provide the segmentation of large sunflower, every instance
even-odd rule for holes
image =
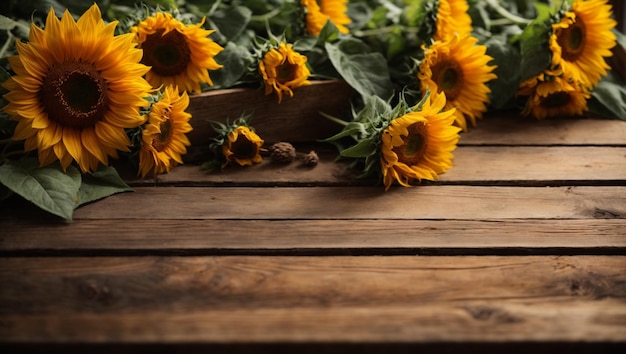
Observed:
[[[278,103],[282,101],[283,92],[293,98],[293,89],[310,84],[308,78],[311,74],[307,66],[307,57],[293,50],[292,45],[281,42],[278,48],[272,48],[265,54],[259,65],[259,70],[263,78],[265,86],[265,94],[268,95],[275,91],[278,96]]]
[[[189,104],[189,98],[186,91],[179,94],[178,89],[171,86],[167,86],[158,101],[153,104],[148,115],[148,121],[142,132],[142,143],[140,153],[140,161],[139,172],[143,178],[153,170],[154,175],[169,172],[175,165],[183,163],[182,157],[187,151],[186,146],[190,146],[190,142],[185,134],[193,130],[189,122],[191,115],[185,111]]]
[[[437,41],[425,50],[424,58],[419,68],[418,77],[421,83],[421,89],[424,94],[428,90],[435,92],[445,92],[447,100],[446,108],[457,108],[455,115],[456,122],[463,130],[467,130],[467,119],[469,119],[472,125],[476,126],[476,118],[482,118],[482,113],[486,111],[489,100],[488,95],[491,91],[485,83],[497,77],[492,71],[497,67],[487,65],[493,58],[487,55],[485,46],[476,44],[477,39],[471,36],[461,37],[454,35],[447,41]]]
[[[452,166],[453,152],[459,139],[460,128],[454,126],[454,108],[443,111],[446,104],[445,94],[434,93],[428,97],[422,106],[421,110],[408,113],[391,121],[389,125],[383,132],[381,139],[382,143],[380,160],[384,184],[387,190],[396,179],[402,186],[409,187],[412,181],[421,179],[436,180],[439,174],[443,173]]]
[[[29,43],[16,42],[17,55],[9,58],[10,65],[15,74],[2,85],[10,91],[4,96],[9,103],[2,109],[18,121],[13,140],[25,140],[25,151],[31,151],[37,149],[40,165],[48,165],[58,159],[65,170],[74,159],[83,172],[95,171],[100,163],[108,165],[108,157],[117,157],[117,150],[127,151],[130,144],[124,128],[135,128],[144,122],[139,109],[149,103],[143,98],[149,96],[151,87],[142,77],[150,69],[139,62],[143,53],[135,47],[132,34],[113,36],[117,22],[104,24],[98,6],[94,4],[75,22],[70,13],[66,10],[60,21],[51,8],[46,20],[45,30],[31,24]]]
[[[262,161],[262,157],[260,153],[264,142],[253,130],[246,126],[239,126],[230,131],[222,148],[222,152],[226,160],[222,167],[226,166],[230,162],[235,162],[241,166],[248,166]]]
[[[468,13],[469,6],[466,0],[439,0],[437,12],[436,31],[434,35],[434,39],[444,41],[454,36],[455,34],[464,37],[470,35],[472,31],[472,20]]]
[[[606,75],[610,67],[603,59],[612,55],[611,50],[616,44],[616,37],[612,30],[616,25],[616,21],[611,18],[611,5],[606,4],[607,0],[590,0],[586,1],[576,0],[572,6],[572,11],[566,12],[561,21],[552,26],[553,32],[550,38],[550,46],[552,53],[552,66],[561,65],[565,76],[573,78],[574,82],[580,82],[589,87],[595,87],[602,76]]]
[[[349,33],[349,29],[345,26],[351,23],[351,19],[347,14],[347,4],[348,0],[301,0],[302,5],[305,7],[306,13],[306,24],[307,32],[312,35],[317,36],[326,23],[330,21],[335,25],[340,32],[345,34]]]
[[[563,116],[571,116],[582,115],[587,109],[587,101],[590,96],[585,87],[578,85],[573,85],[563,78],[550,76],[543,73],[535,77],[530,79],[521,84],[518,95],[523,96],[528,96],[525,107],[521,114],[528,116],[532,116],[538,119],[543,119],[548,117]]]
[[[200,83],[213,84],[208,71],[220,69],[222,65],[218,64],[213,58],[224,49],[208,37],[214,31],[202,29],[204,19],[196,25],[187,25],[176,19],[169,13],[158,12],[153,16],[148,18],[131,28],[131,32],[135,33],[138,45],[143,51],[142,63],[152,67],[146,76],[148,81],[155,87],[171,85],[176,86],[183,90],[194,92],[201,92]]]

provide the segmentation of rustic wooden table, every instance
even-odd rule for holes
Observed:
[[[249,169],[232,168],[210,175],[191,165],[183,165],[170,174],[148,181],[130,180],[136,192],[120,194],[77,209],[73,223],[59,222],[18,201],[0,207],[0,343],[13,351],[40,352],[77,349],[82,352],[196,352],[338,353],[355,352],[461,352],[469,348],[482,352],[617,352],[626,344],[626,122],[590,119],[556,119],[537,121],[503,113],[485,117],[478,127],[463,135],[455,155],[455,166],[435,182],[408,189],[397,187],[388,190],[354,178],[344,164],[333,162],[334,155],[320,150],[322,161],[314,168],[271,165],[268,161]]]

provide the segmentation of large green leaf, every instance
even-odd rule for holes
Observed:
[[[125,183],[113,167],[104,167],[95,172],[83,175],[82,182],[79,188],[77,206],[98,200],[117,193],[132,191],[132,188]]]
[[[608,76],[602,79],[597,86],[592,92],[592,97],[589,102],[589,112],[605,117],[626,120],[626,83],[610,71]]]
[[[79,171],[72,166],[68,167],[67,172],[63,172],[58,164],[43,167],[39,167],[37,159],[33,158],[24,158],[16,161],[9,161],[0,166],[0,182],[10,190],[44,210],[58,216],[71,220],[72,216],[78,197],[78,192],[81,182],[81,175]]]
[[[210,74],[214,84],[214,88],[227,88],[232,86],[238,82],[247,72],[250,64],[253,60],[247,48],[238,45],[233,42],[229,42],[219,54],[215,58],[216,61],[223,66],[221,69],[214,71]]]
[[[540,73],[545,69],[549,67],[552,58],[549,46],[549,38],[551,29],[544,22],[534,22],[525,28],[520,38],[521,70],[521,81],[524,81]]]
[[[363,51],[366,47],[359,41],[352,39],[341,40],[336,43],[325,43],[325,48],[334,67],[344,80],[358,92],[363,96],[375,95],[384,99],[390,98],[393,93],[391,81],[386,61],[383,55],[377,52],[372,52],[368,53]]]
[[[217,27],[216,30],[224,37],[223,40],[233,41],[238,37],[247,26],[251,18],[252,13],[251,10],[246,7],[240,6],[234,6],[224,9],[219,9],[213,13],[210,19]]]
[[[494,72],[498,78],[487,83],[491,90],[491,105],[493,109],[501,109],[513,98],[519,85],[521,76],[520,67],[521,57],[519,52],[515,47],[508,45],[506,38],[502,36],[494,36],[485,42],[487,49],[487,54],[494,58],[494,61],[489,64],[497,66]]]

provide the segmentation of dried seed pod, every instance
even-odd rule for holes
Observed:
[[[292,144],[285,142],[277,142],[270,146],[269,151],[272,162],[286,164],[292,162],[296,157],[296,151]]]
[[[302,154],[301,157],[302,163],[307,166],[314,166],[318,164],[319,162],[319,157],[317,153],[315,151],[311,150],[308,154]]]

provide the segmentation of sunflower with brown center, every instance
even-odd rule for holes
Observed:
[[[224,167],[230,162],[234,162],[242,166],[249,166],[253,164],[259,163],[263,160],[260,154],[264,142],[250,127],[243,125],[236,127],[229,132],[222,148],[222,153],[226,160],[226,162],[221,166]]]
[[[108,157],[117,157],[117,150],[128,151],[130,141],[125,132],[125,128],[136,128],[144,122],[139,108],[149,105],[145,98],[150,95],[151,87],[142,77],[150,69],[139,62],[143,53],[135,47],[132,34],[113,36],[117,22],[104,25],[98,5],[92,5],[76,22],[67,10],[59,21],[51,7],[43,30],[32,23],[28,43],[16,42],[17,55],[9,58],[10,65],[15,74],[2,85],[10,92],[3,96],[10,102],[2,109],[18,121],[13,140],[25,140],[25,151],[37,150],[40,164],[44,166],[59,160],[64,170],[75,160],[83,172],[95,171],[99,164],[108,165]]]
[[[193,130],[189,122],[191,115],[185,111],[189,104],[189,97],[184,90],[181,95],[175,87],[167,86],[158,101],[151,106],[147,121],[142,132],[142,142],[140,153],[139,174],[145,178],[149,173],[160,174],[169,172],[173,166],[183,163],[182,156],[187,153],[186,147],[191,145],[185,134]]]
[[[436,27],[436,31],[433,39],[443,41],[447,40],[456,35],[462,38],[471,34],[472,30],[472,20],[468,13],[469,6],[466,0],[439,0],[438,3]]]
[[[382,134],[381,157],[380,161],[383,177],[383,182],[387,191],[395,180],[402,186],[409,187],[411,182],[415,180],[419,181],[423,179],[436,180],[439,174],[443,173],[452,166],[453,152],[459,139],[460,129],[454,125],[454,108],[443,111],[446,106],[445,94],[434,93],[425,100],[420,111],[413,111],[391,121]]]
[[[491,91],[485,83],[498,77],[492,72],[496,67],[487,64],[494,58],[486,55],[486,47],[482,45],[477,45],[477,39],[471,36],[462,37],[454,36],[449,41],[437,41],[425,50],[424,58],[419,68],[418,77],[421,83],[421,89],[423,93],[429,90],[435,92],[444,92],[447,99],[446,109],[456,108],[455,118],[456,122],[463,130],[467,130],[467,118],[475,127],[477,118],[481,118],[487,107],[489,100],[488,95]]]
[[[197,93],[201,92],[201,83],[212,85],[213,83],[209,75],[209,70],[216,70],[223,67],[215,61],[215,56],[224,49],[208,37],[214,31],[203,29],[204,19],[196,25],[187,25],[173,17],[170,13],[157,12],[154,16],[149,17],[142,21],[138,25],[131,28],[131,32],[135,34],[138,45],[143,51],[142,63],[151,67],[146,77],[153,87],[158,87],[171,85],[183,90]]]
[[[292,45],[281,42],[277,48],[271,48],[264,55],[259,64],[259,71],[264,81],[265,89],[265,94],[268,95],[275,91],[278,96],[278,103],[282,101],[283,94],[287,94],[292,98],[294,94],[292,89],[311,84],[308,79],[311,74],[307,64],[307,57],[293,50]]]
[[[329,21],[333,23],[342,34],[349,34],[349,29],[345,26],[351,23],[351,19],[347,14],[347,0],[301,0],[301,4],[304,6],[306,13],[306,27],[308,33],[314,36],[318,36],[325,24]]]
[[[525,107],[522,113],[525,116],[532,116],[538,119],[560,116],[572,116],[581,115],[588,109],[587,100],[591,97],[586,88],[581,85],[573,85],[561,77],[543,73],[522,83],[518,92],[519,96],[528,96]]]
[[[552,52],[552,66],[561,65],[565,76],[572,79],[576,82],[581,82],[586,86],[592,88],[597,85],[602,76],[605,76],[610,67],[603,58],[612,56],[611,50],[616,44],[616,37],[612,30],[618,22],[611,18],[612,11],[606,0],[590,0],[586,1],[576,0],[572,6],[572,11],[566,12],[560,22],[552,25],[553,32],[550,38],[550,48]]]

